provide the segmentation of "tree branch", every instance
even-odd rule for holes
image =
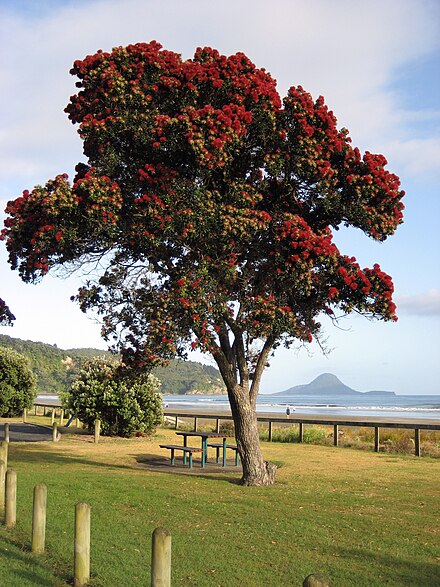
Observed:
[[[260,353],[254,373],[254,376],[249,394],[250,396],[251,403],[255,406],[263,372],[269,355],[272,349],[276,337],[272,333],[266,340],[263,347],[262,351]]]

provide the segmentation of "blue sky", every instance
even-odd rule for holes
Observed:
[[[282,97],[290,86],[301,84],[316,97],[321,94],[361,151],[381,152],[388,158],[390,171],[397,173],[407,194],[405,222],[386,243],[377,244],[356,231],[341,231],[335,239],[343,252],[356,256],[362,266],[371,266],[377,261],[394,279],[399,318],[398,324],[371,322],[357,316],[344,319],[338,328],[325,323],[326,346],[333,351],[324,356],[313,343],[308,349],[278,351],[264,377],[262,391],[273,392],[307,382],[323,372],[331,372],[356,390],[385,389],[401,394],[440,393],[440,273],[439,269],[440,101],[440,4],[439,0],[332,0],[223,0],[219,3],[200,0],[103,0],[99,1],[27,0],[0,0],[0,34],[3,42],[0,57],[0,209],[27,189],[65,171],[73,176],[73,167],[82,157],[81,142],[63,110],[75,88],[69,70],[74,60],[101,49],[109,50],[114,46],[155,39],[167,48],[191,57],[196,47],[209,45],[226,54],[244,51],[260,67],[265,67],[277,80]],[[98,324],[83,315],[69,300],[81,281],[63,276],[47,276],[39,285],[24,285],[8,266],[4,245],[0,243],[0,295],[18,318],[12,328],[0,327],[0,334],[55,344],[63,348],[87,346],[104,348]]]

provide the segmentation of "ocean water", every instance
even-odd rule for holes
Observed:
[[[257,412],[280,414],[285,414],[288,406],[293,414],[316,415],[361,416],[389,418],[411,418],[436,419],[440,420],[440,395],[393,395],[381,396],[361,395],[357,396],[333,395],[316,397],[296,395],[297,396],[282,395],[260,394],[257,401]],[[227,396],[209,395],[188,395],[184,396],[164,395],[163,400],[171,410],[182,408],[208,412],[229,407]]]
[[[257,401],[257,412],[262,413],[285,414],[287,407],[291,408],[291,413],[299,415],[327,415],[379,417],[392,419],[399,418],[436,419],[440,421],[440,395],[400,395],[374,396],[361,394],[357,396],[336,395],[315,397],[298,395],[294,396],[284,395],[260,394]],[[171,409],[192,409],[196,411],[209,413],[230,408],[226,395],[163,395],[163,403]],[[44,401],[57,403],[58,397],[54,395],[38,396],[37,401]]]

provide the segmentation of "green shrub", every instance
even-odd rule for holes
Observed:
[[[137,379],[125,375],[119,362],[103,357],[97,357],[85,363],[78,376],[71,386],[70,390],[61,396],[63,406],[77,417],[91,429],[96,419],[101,420],[101,431],[103,435],[130,436],[137,432],[151,433],[163,420],[162,398],[159,393],[160,383],[158,379],[151,375]]]
[[[0,417],[11,417],[21,415],[24,409],[32,407],[36,392],[36,381],[29,364],[28,360],[23,356],[12,349],[0,347]]]

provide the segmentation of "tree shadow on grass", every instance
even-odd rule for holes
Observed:
[[[67,578],[61,575],[56,576],[50,568],[49,564],[45,565],[45,559],[32,554],[30,548],[24,546],[18,541],[2,533],[0,536],[0,556],[6,564],[11,577],[16,577],[16,585],[27,585],[47,587],[68,586]],[[56,583],[54,583],[54,577],[56,577]],[[7,583],[2,583],[5,587]],[[27,571],[26,567],[30,568]]]
[[[224,480],[237,485],[240,481],[231,475],[241,475],[241,466],[236,467],[231,460],[226,467],[215,463],[209,463],[202,470],[200,461],[196,460],[192,469],[183,464],[183,458],[176,457],[176,464],[171,466],[169,457],[155,454],[140,453],[127,455],[135,459],[136,463],[119,464],[96,461],[72,454],[60,453],[52,451],[38,450],[30,450],[15,444],[12,462],[14,458],[24,463],[63,465],[78,465],[88,466],[94,469],[98,468],[114,470],[136,470],[143,469],[153,472],[189,475],[207,479]]]
[[[53,451],[35,450],[29,451],[16,446],[14,449],[14,454],[9,458],[12,465],[14,458],[24,463],[44,464],[68,464],[73,465],[77,464],[86,465],[95,468],[120,469],[131,469],[136,468],[131,464],[120,464],[101,462],[89,459],[73,454],[61,454]]]
[[[189,468],[188,464],[183,464],[183,458],[176,456],[174,465],[171,465],[169,457],[160,456],[153,454],[143,454],[135,454],[130,456],[134,457],[139,465],[147,470],[165,474],[176,474],[218,481],[219,480],[225,481],[234,484],[239,484],[241,476],[242,470],[241,466],[235,466],[234,462],[230,461],[226,467],[215,463],[208,463],[203,469],[199,460],[193,460],[193,468]]]
[[[413,560],[393,557],[393,556],[360,549],[332,548],[343,558],[369,562],[372,569],[384,569],[379,578],[370,574],[371,581],[381,579],[384,584],[389,584],[398,585],[402,587],[413,587],[415,584],[418,587],[433,587],[440,584],[440,565],[436,562],[416,562]]]

